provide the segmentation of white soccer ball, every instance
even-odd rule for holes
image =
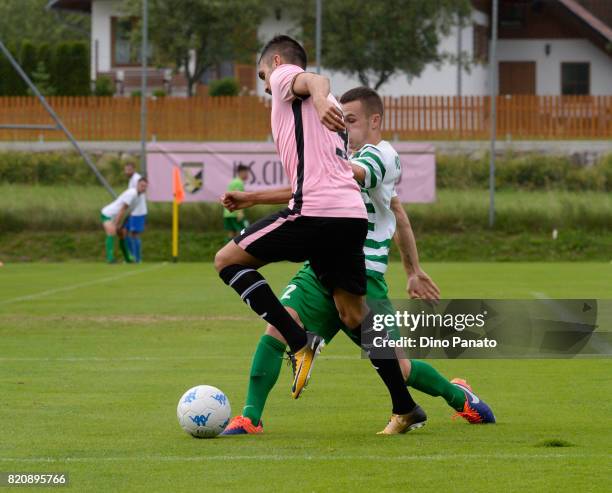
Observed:
[[[231,409],[229,401],[224,393],[216,387],[205,385],[200,385],[187,390],[180,399],[177,408],[177,415],[180,426],[189,434],[197,438],[211,438],[216,436],[222,432],[229,422],[231,414]]]

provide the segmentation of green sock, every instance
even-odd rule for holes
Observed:
[[[126,262],[133,262],[133,258],[132,258],[127,246],[127,243],[125,239],[120,239],[119,242],[119,246],[122,253]]]
[[[107,235],[105,241],[106,260],[111,263],[114,259],[114,237],[112,236]]]
[[[247,397],[246,402],[242,412],[243,416],[250,418],[251,421],[256,427],[261,418],[267,397],[274,386],[280,373],[285,346],[280,340],[268,335],[263,335],[258,344],[252,362]]]
[[[411,365],[411,369],[409,377],[407,381],[407,385],[435,397],[441,396],[445,399],[449,406],[458,411],[463,411],[464,405],[466,398],[464,392],[456,386],[451,383],[432,366],[422,361],[410,360]]]

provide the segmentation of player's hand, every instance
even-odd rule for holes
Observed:
[[[407,289],[406,287],[408,293],[411,298],[422,299],[434,302],[440,301],[440,290],[433,280],[423,271],[419,270],[410,275],[408,280]]]
[[[234,212],[232,211],[248,208],[254,205],[254,201],[249,198],[249,192],[243,192],[235,191],[233,192],[227,192],[221,196],[220,200],[224,207],[230,211]]]
[[[313,103],[318,114],[321,122],[328,129],[335,132],[340,131],[344,131],[345,127],[341,110],[331,101],[326,97],[324,98],[313,98]]]

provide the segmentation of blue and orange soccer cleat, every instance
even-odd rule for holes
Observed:
[[[464,393],[466,397],[466,401],[462,412],[458,412],[452,417],[455,418],[459,416],[462,417],[472,424],[478,424],[495,423],[495,417],[490,407],[476,395],[474,394],[470,385],[463,379],[456,378],[450,381],[454,385],[460,388]]]
[[[226,428],[221,434],[222,436],[233,435],[258,434],[263,433],[263,424],[260,420],[257,426],[253,425],[250,418],[240,415],[235,417],[234,417]]]

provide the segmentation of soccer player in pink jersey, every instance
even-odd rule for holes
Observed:
[[[288,36],[276,36],[263,48],[259,63],[259,77],[265,82],[265,89],[272,97],[272,134],[292,188],[292,197],[287,208],[256,222],[218,252],[215,258],[215,267],[223,281],[237,291],[250,308],[280,331],[295,356],[296,367],[291,396],[297,399],[308,381],[314,360],[324,345],[323,338],[302,328],[287,312],[257,269],[268,263],[286,260],[297,262],[308,260],[319,280],[332,294],[340,318],[345,325],[361,332],[362,348],[373,348],[372,340],[381,333],[372,330],[372,317],[365,306],[366,277],[363,247],[368,229],[367,212],[347,156],[348,138],[339,104],[331,94],[328,78],[305,72],[306,53],[300,44]],[[395,415],[407,416],[418,407],[405,387],[400,367],[393,350],[385,354],[379,353],[371,361],[389,390]]]

